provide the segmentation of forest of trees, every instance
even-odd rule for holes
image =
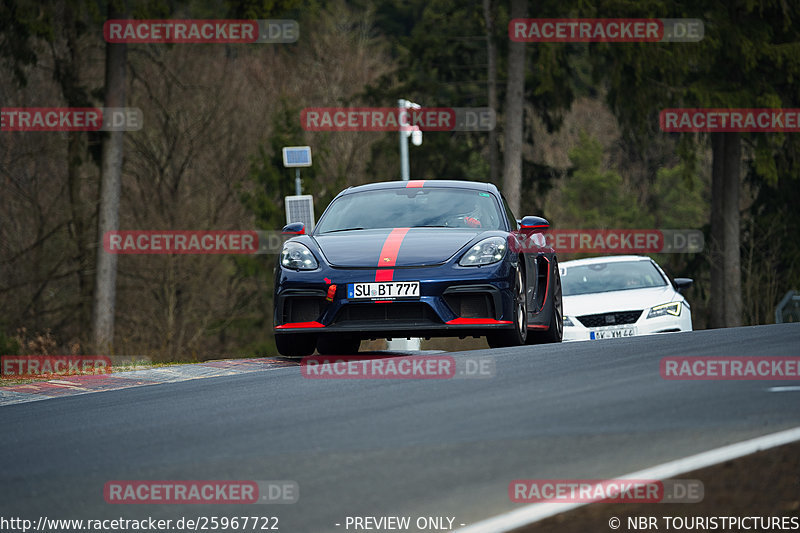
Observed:
[[[655,258],[672,275],[696,279],[689,293],[695,329],[773,322],[775,306],[787,290],[800,288],[800,141],[794,133],[663,133],[659,128],[659,110],[677,107],[717,108],[798,107],[800,96],[800,4],[775,0],[699,0],[567,2],[409,0],[249,1],[225,3],[211,0],[142,3],[102,0],[3,0],[0,9],[0,102],[3,107],[137,107],[143,111],[144,128],[128,132],[0,132],[0,353],[145,354],[164,361],[275,354],[271,331],[273,255],[129,255],[106,257],[98,237],[105,229],[278,230],[284,223],[283,197],[294,193],[294,174],[282,166],[281,146],[311,145],[315,165],[303,171],[304,193],[313,194],[317,215],[343,187],[401,176],[396,132],[311,132],[302,130],[299,113],[305,107],[392,106],[402,97],[429,107],[493,107],[498,125],[493,132],[428,132],[421,147],[410,147],[411,179],[461,179],[491,181],[505,192],[517,215],[545,216],[555,228],[650,228],[701,229],[707,248],[699,254],[665,254]],[[509,20],[518,17],[625,17],[696,18],[704,21],[705,39],[695,43],[512,43],[508,36]],[[108,18],[295,19],[301,36],[292,44],[107,44],[102,25]],[[101,320],[109,304],[115,310],[110,320]]]

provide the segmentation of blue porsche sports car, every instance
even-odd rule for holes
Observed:
[[[544,342],[561,342],[563,330],[562,292],[555,250],[546,246],[541,233],[549,227],[546,219],[530,216],[517,221],[497,188],[492,184],[462,181],[414,180],[370,184],[346,189],[330,203],[311,234],[306,234],[302,223],[288,224],[282,232],[295,235],[285,242],[275,271],[274,330],[278,351],[285,356],[307,356],[317,349],[320,354],[356,354],[363,339],[447,336],[486,336],[492,348]]]

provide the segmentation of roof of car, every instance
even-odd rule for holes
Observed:
[[[372,190],[413,187],[419,187],[426,188],[430,187],[445,188],[453,188],[470,189],[498,193],[496,186],[490,183],[456,180],[411,180],[407,181],[393,181],[369,183],[363,185],[351,187],[343,191],[339,194],[347,194]]]
[[[566,261],[558,264],[563,267],[579,266],[586,265],[618,262],[637,261],[650,261],[649,256],[631,255],[616,255],[612,256],[603,256]]]

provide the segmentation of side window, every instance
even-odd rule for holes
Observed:
[[[504,196],[501,195],[502,200],[504,209],[510,225],[512,231],[515,231],[519,229],[519,224],[516,217],[510,208]]]

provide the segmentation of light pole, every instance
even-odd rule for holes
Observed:
[[[301,190],[300,167],[310,167],[312,164],[311,149],[309,146],[291,146],[282,148],[283,161],[284,167],[289,168],[295,167],[295,191],[297,196],[301,196]]]
[[[286,212],[287,224],[294,222],[303,222],[306,228],[306,232],[310,233],[314,226],[313,195],[302,195],[302,190],[300,174],[300,167],[312,167],[312,159],[310,146],[288,146],[282,148],[283,162],[285,168],[295,168],[295,196],[286,196],[284,200]]]
[[[422,133],[417,126],[405,126],[401,124],[400,116],[405,113],[407,109],[421,109],[420,105],[404,99],[398,99],[398,106],[399,110],[398,117],[401,166],[401,179],[407,182],[410,178],[409,159],[408,138],[412,136],[412,143],[416,146],[422,145]]]
[[[399,134],[401,169],[401,177],[404,182],[410,179],[408,138],[412,136],[412,143],[416,146],[422,145],[422,133],[417,126],[410,127],[402,125],[401,116],[409,109],[421,109],[420,105],[404,99],[398,99],[398,106],[399,110],[398,114]],[[387,342],[387,349],[394,351],[407,351],[420,349],[420,338],[411,338],[409,339],[394,339]]]

